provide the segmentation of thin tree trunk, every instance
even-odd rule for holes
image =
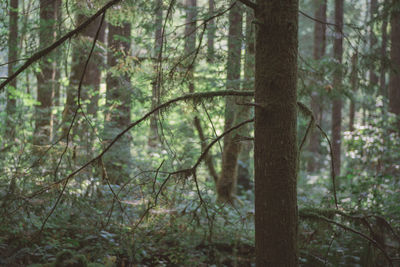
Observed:
[[[56,57],[54,53],[46,56],[40,61],[40,72],[36,74],[38,88],[37,99],[40,105],[36,107],[35,114],[35,124],[34,137],[33,141],[34,145],[44,145],[49,143],[51,139],[52,128],[51,119],[52,93],[55,82],[55,67],[53,63]],[[55,25],[57,20],[56,1],[40,0],[40,21],[39,44],[40,48],[44,48],[55,41],[56,33]]]
[[[319,60],[325,55],[326,39],[326,25],[322,23],[316,21],[314,24],[314,43],[313,56],[315,60]],[[320,133],[317,131],[312,131],[310,135],[309,151],[311,152],[311,156],[308,160],[307,168],[308,172],[314,172],[318,169],[317,162],[317,157],[319,149],[320,139]],[[316,122],[320,122],[322,115],[322,107],[321,102],[322,98],[317,91],[313,91],[311,94],[311,106]],[[327,19],[326,10],[327,12],[327,4],[326,0],[314,0],[316,9],[315,12],[315,18],[321,21],[326,21]]]
[[[388,13],[386,10],[386,6],[384,6],[383,20],[381,28],[382,36],[381,50],[380,53],[381,58],[380,75],[380,95],[387,97],[388,95],[386,83],[386,76],[387,66],[386,62],[387,54],[387,46],[388,36],[387,32],[388,22]],[[386,4],[386,0],[384,2],[384,4]]]
[[[154,57],[157,58],[154,68],[156,72],[155,77],[152,84],[152,106],[151,104],[152,109],[159,105],[160,96],[161,76],[161,70],[158,70],[158,67],[161,60],[161,56],[163,41],[162,37],[163,17],[162,0],[157,0],[156,4],[155,17],[155,21],[156,29],[155,33],[154,52]],[[158,130],[158,111],[150,117],[150,131],[149,135],[148,144],[151,147],[155,147],[160,141]]]
[[[390,54],[391,64],[391,68],[389,84],[389,111],[399,116],[400,114],[400,0],[393,0],[394,8],[392,9],[391,20],[391,48]],[[398,127],[400,132],[400,117],[398,120]]]
[[[217,185],[218,201],[225,202],[232,204],[236,189],[237,177],[238,159],[241,147],[238,133],[230,133],[224,137],[224,144],[222,158],[221,174]],[[232,89],[236,90],[240,89],[241,54],[242,36],[242,17],[243,9],[240,3],[237,3],[229,12],[228,60],[227,61],[227,81],[226,83],[227,89]],[[237,121],[237,117],[238,111],[235,97],[227,97],[225,105],[225,122],[224,129],[225,131],[231,128]]]
[[[106,142],[113,139],[119,133],[130,123],[131,117],[131,103],[132,91],[129,76],[117,77],[113,73],[108,73],[106,81],[107,92],[106,93],[106,106],[108,109],[106,113],[104,135]],[[104,162],[110,182],[114,184],[120,184],[124,178],[129,177],[130,170],[129,166],[131,161],[131,153],[130,149],[131,137],[129,134],[125,134],[110,150],[104,157]],[[109,24],[108,39],[108,45],[107,66],[112,67],[117,65],[122,57],[118,58],[115,54],[125,55],[129,55],[130,51],[130,42],[125,40],[131,40],[131,25],[128,23],[124,23],[123,26],[116,26]],[[123,41],[118,36],[124,37]]]
[[[335,0],[335,25],[334,56],[338,64],[338,65],[334,73],[333,82],[333,86],[335,93],[332,105],[332,148],[334,167],[334,171],[337,176],[340,176],[341,168],[341,144],[342,102],[341,98],[342,90],[342,69],[341,62],[342,64],[343,44],[343,38],[342,34],[343,26],[343,0]]]
[[[215,31],[216,31],[214,19],[213,19],[208,22],[207,41],[207,61],[211,63],[212,62],[214,61],[215,53],[214,45],[215,35]],[[214,0],[208,0],[209,8],[209,17],[213,16],[214,14],[215,4]]]
[[[269,1],[257,0],[256,20],[257,22],[256,43],[255,86],[255,133],[254,157],[255,169],[255,231],[256,265],[265,267],[288,266],[298,266],[297,233],[298,218],[297,213],[297,193],[296,189],[298,152],[296,135],[297,121],[297,67],[298,45],[298,0],[279,0]]]
[[[18,52],[18,0],[11,0],[9,8],[9,23],[8,46],[8,77],[14,72],[14,70],[16,63]],[[15,134],[15,124],[13,118],[16,112],[16,100],[12,94],[7,90],[6,96],[7,100],[6,109],[7,119],[5,136],[11,140],[12,140]],[[12,87],[15,91],[17,88],[17,79],[10,81],[9,88]]]
[[[255,36],[253,20],[254,22],[254,11],[250,8],[246,8],[246,34],[245,38],[246,42],[246,46],[244,72],[244,78],[245,82],[242,90],[254,90],[254,84],[255,42],[254,38]],[[252,173],[250,153],[253,148],[253,143],[248,141],[242,143],[242,148],[239,155],[238,170],[238,179],[237,177],[238,185],[245,191],[252,189],[253,186],[251,180]],[[250,119],[250,105],[243,105],[239,107],[238,122]],[[251,131],[249,125],[245,125],[238,130],[238,134],[243,137],[248,137]],[[248,103],[251,102],[251,98],[243,97],[240,101],[244,103]]]
[[[370,5],[370,53],[375,56],[376,52],[377,38],[374,32],[374,28],[377,12],[378,11],[377,0],[371,0]],[[374,88],[378,85],[379,79],[379,78],[376,73],[376,69],[375,65],[377,64],[372,63],[370,66],[369,74],[370,86]]]
[[[354,95],[358,88],[358,79],[357,72],[358,72],[357,68],[358,60],[358,56],[356,52],[352,57],[352,61],[351,80],[351,87]],[[355,103],[354,99],[351,99],[350,105],[349,116],[349,130],[350,132],[354,131],[355,110]]]

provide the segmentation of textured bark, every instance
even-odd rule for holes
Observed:
[[[213,19],[208,22],[207,41],[207,60],[208,62],[212,62],[214,61],[215,53],[214,45],[215,35],[215,31],[216,31],[214,19]],[[209,17],[214,16],[215,4],[214,0],[208,0],[209,8]]]
[[[237,179],[238,158],[239,156],[241,143],[239,142],[238,133],[233,132],[224,136],[224,144],[222,158],[221,174],[217,184],[217,192],[219,201],[233,204],[233,199],[235,194]],[[227,69],[227,80],[226,85],[228,90],[231,89],[236,90],[240,89],[241,56],[242,34],[242,13],[243,13],[241,4],[237,3],[229,12],[228,52]],[[227,96],[225,104],[225,122],[224,129],[225,131],[231,128],[237,120],[237,110],[236,99],[231,96]]]
[[[161,70],[157,69],[161,60],[163,40],[162,37],[163,17],[162,0],[156,0],[155,17],[155,25],[156,29],[155,32],[154,53],[153,57],[157,59],[154,67],[155,71],[155,77],[152,84],[152,109],[159,105],[160,96],[161,76]],[[148,144],[151,147],[155,147],[160,141],[158,130],[158,119],[159,113],[157,112],[150,117],[150,131],[149,135]]]
[[[358,55],[355,53],[352,57],[352,61],[351,80],[351,87],[353,92],[356,92],[358,88],[358,78],[357,73]],[[354,99],[351,99],[350,105],[349,116],[349,131],[354,131],[355,108],[355,103]],[[352,94],[355,95],[355,93]]]
[[[246,8],[246,37],[245,35],[246,44],[244,72],[244,78],[245,82],[242,90],[254,90],[254,67],[255,44],[254,40],[255,34],[255,30],[253,22],[254,20],[254,11],[250,8]],[[253,172],[251,166],[252,158],[250,158],[250,154],[253,147],[253,142],[247,141],[242,143],[242,147],[239,155],[238,168],[238,174],[237,178],[238,184],[245,191],[252,189],[253,187],[251,179]],[[250,119],[251,110],[249,105],[244,105],[239,107],[238,122],[244,121]],[[238,130],[238,135],[245,137],[250,137],[250,125],[245,125]],[[245,103],[249,103],[253,99],[244,97],[238,101]]]
[[[8,77],[14,72],[14,70],[16,63],[18,52],[18,0],[11,0],[9,8],[9,23],[8,46]],[[13,118],[16,112],[16,100],[7,89],[6,96],[7,100],[6,109],[7,118],[6,125],[6,131],[5,133],[7,138],[13,139],[15,132],[15,123],[13,122]],[[9,86],[15,89],[17,88],[17,79],[13,79],[10,83]]]
[[[326,25],[316,21],[314,24],[314,41],[313,58],[316,60],[320,60],[324,56],[326,48]],[[309,152],[310,150],[311,155],[308,161],[307,170],[310,172],[314,172],[318,169],[317,162],[317,157],[319,149],[320,139],[320,135],[318,131],[312,131],[310,135]],[[311,108],[317,122],[321,121],[322,115],[322,109],[321,102],[322,98],[318,92],[313,91],[311,94]],[[316,8],[315,13],[315,18],[321,21],[327,21],[327,17],[326,13],[327,9],[327,4],[326,0],[313,0]]]
[[[296,189],[298,152],[296,136],[297,120],[297,66],[298,44],[298,0],[277,0],[269,1],[257,0],[258,7],[256,14],[257,23],[256,40],[255,91],[255,139],[254,152],[255,174],[255,225],[256,265],[265,267],[270,266],[298,266],[297,236],[297,193]]]
[[[391,68],[389,84],[389,111],[399,116],[400,114],[400,0],[393,0],[394,7],[392,11],[391,18],[391,45],[390,50]],[[398,121],[399,129],[400,131],[400,118]]]
[[[377,46],[376,48],[377,42],[377,38],[374,32],[374,28],[376,17],[378,11],[377,0],[371,0],[370,5],[370,52],[372,55],[376,55],[377,51]],[[370,66],[369,72],[369,76],[370,86],[374,88],[378,85],[379,79],[378,75],[376,73],[376,65],[374,61]]]
[[[336,61],[338,65],[334,72],[333,83],[333,88],[335,91],[335,93],[332,105],[332,148],[334,167],[334,171],[337,176],[340,176],[341,166],[341,149],[342,107],[342,102],[341,98],[342,90],[342,69],[341,62],[342,64],[343,44],[343,38],[342,34],[343,26],[343,0],[335,0],[335,29],[334,52],[334,56]]]
[[[35,128],[33,141],[34,145],[44,145],[50,143],[52,131],[51,118],[52,94],[55,83],[56,66],[53,63],[56,57],[55,52],[42,58],[39,64],[40,66],[40,72],[36,74],[38,87],[37,100],[41,104],[35,108]],[[40,0],[40,20],[39,43],[41,49],[47,46],[55,41],[56,33],[56,29],[55,27],[57,19],[57,14],[56,1],[49,2],[46,0]]]
[[[106,81],[107,92],[106,93],[106,105],[108,109],[106,114],[105,123],[104,138],[106,142],[110,141],[130,123],[131,118],[131,99],[132,95],[130,81],[128,76],[121,77],[108,73]],[[131,160],[130,144],[131,138],[129,134],[125,134],[110,150],[104,157],[104,162],[110,182],[114,184],[120,184],[125,178],[129,177],[130,168],[129,167]],[[129,55],[130,49],[130,42],[123,41],[131,39],[131,25],[128,23],[124,23],[123,26],[116,26],[109,24],[108,39],[108,44],[109,48],[107,58],[107,66],[114,67],[119,63],[119,59],[123,59],[124,55]],[[124,40],[122,40],[116,36],[124,37]]]

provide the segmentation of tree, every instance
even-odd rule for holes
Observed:
[[[342,102],[341,98],[342,88],[342,66],[341,68],[343,49],[343,6],[344,0],[335,0],[335,31],[334,48],[334,57],[336,61],[337,65],[334,72],[333,83],[334,92],[332,106],[332,150],[334,167],[334,171],[337,176],[340,176],[341,168],[341,134],[342,112]]]
[[[256,36],[255,91],[255,136],[254,153],[255,175],[255,224],[256,266],[298,266],[297,240],[297,193],[296,188],[298,152],[296,136],[297,120],[297,66],[298,44],[298,0],[282,0],[264,1],[257,1],[256,14],[257,27]]]
[[[16,63],[18,52],[18,0],[10,0],[9,13],[9,23],[8,46],[8,75],[10,76],[14,71]],[[16,100],[14,96],[9,92],[11,86],[12,90],[17,90],[17,79],[15,78],[10,82],[9,87],[7,91],[6,97],[7,101],[6,110],[7,118],[6,131],[6,135],[11,139],[14,135],[14,128],[13,117],[16,111]]]
[[[243,90],[254,90],[254,69],[255,41],[254,14],[254,10],[250,8],[246,8],[246,26],[245,35],[246,44],[244,68],[244,79]],[[239,156],[237,180],[238,185],[240,185],[242,189],[249,190],[253,188],[251,181],[252,172],[251,165],[252,158],[250,156],[251,151],[253,148],[253,144],[250,140],[242,143],[241,150]],[[250,119],[250,105],[240,105],[238,113],[238,122],[244,121]],[[239,137],[248,137],[250,133],[250,125],[245,125],[238,130]],[[244,97],[238,101],[244,104],[252,101],[249,97]]]
[[[78,107],[78,87],[82,78],[82,86],[80,94],[80,101],[84,112],[87,117],[95,118],[97,113],[101,78],[101,67],[103,64],[103,58],[100,47],[96,46],[86,68],[86,72],[84,73],[85,64],[92,45],[98,30],[99,32],[96,42],[104,42],[105,34],[105,26],[99,29],[101,18],[99,17],[87,26],[81,33],[74,43],[72,54],[72,62],[70,79],[70,83],[67,92],[67,98],[63,113],[63,136],[66,136],[69,130],[69,126]],[[78,123],[75,119],[71,134],[72,138],[80,131],[80,138],[81,144],[88,146],[88,154],[91,154],[91,145],[93,137],[90,131],[92,130],[87,124],[87,120],[83,121],[79,129]],[[77,13],[77,24],[80,25],[87,19],[87,16],[81,13]]]
[[[161,61],[163,40],[162,32],[163,24],[163,17],[162,0],[157,0],[155,10],[155,24],[156,30],[155,28],[154,45],[154,58],[156,59],[156,63],[154,67],[155,71],[155,77],[152,83],[152,106],[151,104],[152,109],[159,105],[161,84],[161,69],[158,69]],[[150,131],[149,136],[148,143],[150,147],[155,147],[159,141],[158,125],[157,127],[158,121],[158,111],[150,117]]]
[[[384,0],[383,11],[383,21],[381,27],[382,36],[382,40],[380,54],[381,59],[380,74],[380,88],[379,92],[381,96],[387,97],[388,93],[387,92],[386,78],[387,66],[386,62],[387,54],[387,46],[388,36],[387,31],[388,23],[387,0]]]
[[[371,55],[375,55],[376,53],[377,48],[376,47],[377,43],[377,39],[376,35],[374,31],[374,26],[376,23],[376,17],[378,10],[377,0],[371,0],[370,3],[370,51]],[[378,75],[376,73],[375,61],[370,64],[369,76],[370,86],[374,88],[378,85],[379,79]]]
[[[51,117],[52,95],[56,81],[55,82],[56,67],[54,63],[55,57],[54,53],[44,57],[43,57],[39,65],[41,70],[36,75],[38,88],[37,99],[40,105],[36,107],[35,114],[35,122],[34,139],[33,141],[34,145],[43,145],[48,144],[51,139],[52,132]],[[57,16],[57,10],[56,1],[49,2],[46,0],[40,0],[40,17],[39,40],[39,47],[42,49],[55,41],[55,36]]]
[[[353,92],[356,92],[358,88],[358,76],[357,74],[358,70],[357,66],[358,62],[358,56],[356,52],[355,54],[353,54],[351,61],[352,65],[351,74],[351,87]],[[349,131],[354,131],[355,109],[356,111],[355,105],[355,101],[352,99],[351,98],[349,113]]]
[[[235,194],[237,178],[238,159],[241,147],[238,134],[234,132],[226,135],[224,138],[221,173],[217,185],[217,192],[219,201],[233,204],[233,198]],[[242,17],[243,9],[240,3],[236,3],[229,12],[228,54],[227,68],[227,78],[226,85],[227,89],[232,89],[236,90],[240,89],[241,56],[242,36]],[[236,124],[238,118],[236,101],[235,97],[227,96],[225,104],[225,119],[224,130],[226,131]]]
[[[110,141],[130,123],[131,113],[131,100],[132,90],[129,76],[125,73],[120,76],[113,73],[109,72],[106,79],[106,85],[107,89],[106,96],[106,103],[107,109],[105,117],[105,121],[104,138],[106,142]],[[105,156],[104,161],[110,183],[116,184],[120,184],[125,178],[129,176],[130,170],[129,166],[131,163],[131,153],[130,149],[131,138],[129,134],[125,134],[110,150]],[[123,59],[130,54],[131,26],[129,22],[124,22],[122,26],[113,25],[109,22],[108,33],[108,44],[107,65],[116,69],[118,64],[123,64]]]
[[[393,7],[391,15],[391,32],[390,36],[391,40],[390,53],[391,64],[391,68],[389,84],[389,111],[393,113],[398,116],[400,115],[400,61],[400,0],[393,0]],[[400,120],[398,120],[398,127],[400,131]]]
[[[319,22],[322,21],[326,21],[327,19],[326,12],[327,8],[327,4],[326,0],[314,0],[315,12],[315,17],[318,21],[314,21],[314,32],[313,57],[315,60],[319,60],[323,57],[325,53],[326,43],[326,24]],[[307,170],[310,172],[315,172],[317,168],[316,154],[318,154],[320,138],[320,134],[316,131],[312,131],[310,134],[309,150],[312,154],[308,160]],[[320,122],[322,118],[322,109],[321,102],[322,98],[316,90],[311,93],[311,108],[317,122]]]
[[[207,61],[211,63],[212,62],[214,61],[215,53],[214,44],[216,27],[215,29],[215,22],[213,18],[212,20],[210,20],[208,24],[207,39]],[[215,4],[214,0],[208,0],[209,8],[208,12],[210,17],[214,15]]]

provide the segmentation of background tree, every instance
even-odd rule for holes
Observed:
[[[393,0],[393,7],[391,15],[391,36],[390,34],[391,42],[390,51],[391,67],[392,69],[390,73],[389,88],[389,111],[396,115],[400,115],[400,72],[399,68],[400,64],[400,0]],[[400,123],[399,128],[400,130]]]
[[[8,75],[11,75],[14,71],[15,66],[18,55],[18,0],[10,0],[9,15],[9,23],[8,46]],[[14,95],[9,90],[16,90],[17,86],[17,79],[15,79],[10,82],[10,88],[8,88],[6,97],[7,101],[6,107],[7,119],[6,130],[5,134],[12,139],[14,135],[15,125],[13,122],[14,121],[13,116],[15,116],[16,110],[16,100]]]
[[[131,106],[132,88],[130,82],[130,78],[126,72],[121,75],[117,75],[111,71],[107,74],[106,85],[107,88],[106,99],[107,112],[105,118],[104,139],[106,142],[113,139],[118,134],[130,123],[131,113]],[[105,156],[104,160],[109,181],[114,184],[119,184],[129,177],[129,167],[131,163],[131,137],[127,133],[111,150],[109,154]],[[131,24],[126,22],[121,26],[113,25],[109,23],[108,32],[108,44],[107,65],[118,70],[118,66],[123,66],[123,59],[130,56]]]
[[[327,21],[327,4],[326,0],[321,1],[319,0],[314,0],[315,9],[315,13],[314,17],[319,21],[314,21],[314,33],[313,56],[314,60],[320,60],[325,55],[326,43],[326,24],[319,22],[322,21]],[[311,131],[310,136],[309,150],[312,154],[309,158],[307,169],[310,172],[315,172],[317,168],[317,159],[316,157],[318,154],[320,139],[320,134],[316,131]],[[321,103],[322,97],[318,91],[316,90],[311,92],[311,108],[315,117],[316,121],[319,122],[322,120],[322,107]]]
[[[340,176],[341,172],[341,163],[342,165],[341,156],[341,136],[342,114],[342,102],[341,98],[342,88],[342,68],[340,64],[342,63],[343,47],[343,6],[344,0],[335,0],[335,32],[334,47],[333,49],[334,53],[334,57],[336,61],[337,65],[334,72],[333,83],[333,88],[334,92],[332,104],[332,148],[334,167],[334,171],[337,176]]]
[[[219,201],[224,202],[233,203],[233,198],[236,192],[238,159],[241,148],[240,139],[237,133],[231,133],[224,137],[221,172],[217,185],[217,189]],[[241,58],[242,36],[243,8],[240,3],[236,3],[229,13],[228,51],[226,85],[227,89],[240,90]],[[225,119],[224,130],[226,131],[238,123],[238,109],[236,103],[236,98],[227,96],[225,104]]]

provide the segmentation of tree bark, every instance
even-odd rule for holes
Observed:
[[[377,0],[371,0],[370,5],[370,51],[371,55],[376,55],[376,52],[377,38],[374,32],[374,28],[376,17],[378,11]],[[375,89],[376,86],[378,86],[379,78],[377,74],[376,73],[376,66],[375,62],[372,62],[370,66],[369,72],[369,76],[370,86]]]
[[[358,60],[358,56],[356,52],[352,57],[352,61],[351,80],[351,87],[353,92],[356,92],[358,88],[358,79],[357,72],[358,72],[357,68]],[[355,102],[352,98],[350,103],[349,118],[349,130],[350,132],[354,131],[355,110]],[[355,95],[355,93],[352,94]]]
[[[33,141],[34,145],[44,145],[50,143],[52,131],[51,116],[52,94],[55,84],[55,66],[53,63],[56,57],[54,53],[52,53],[42,58],[39,64],[40,68],[40,72],[36,74],[38,88],[37,99],[40,104],[35,110],[35,124],[34,137]],[[40,0],[40,20],[39,43],[40,48],[44,48],[55,41],[56,31],[55,25],[57,20],[56,1],[49,2],[46,0]]]
[[[400,0],[393,0],[394,8],[393,6],[391,17],[391,33],[390,37],[391,39],[390,56],[391,62],[391,68],[389,84],[389,111],[393,113],[398,116],[400,115]],[[400,132],[400,117],[398,120],[398,128]]]
[[[129,76],[125,75],[119,77],[109,72],[106,79],[106,105],[107,109],[105,121],[104,138],[106,142],[110,141],[130,123],[131,119],[131,103],[132,91]],[[129,134],[125,134],[110,150],[104,157],[104,161],[110,183],[115,184],[120,184],[124,178],[129,177],[131,157],[130,147],[131,137]],[[110,67],[115,67],[123,57],[123,55],[129,55],[130,51],[130,44],[131,34],[131,24],[125,23],[121,26],[115,26],[109,23],[108,32],[108,46],[107,65]],[[117,36],[125,37],[123,39]]]
[[[246,42],[246,46],[244,68],[244,83],[243,90],[254,90],[254,83],[255,43],[254,36],[255,38],[254,17],[254,11],[250,8],[246,8],[246,34],[245,38]],[[251,179],[253,172],[251,166],[252,160],[250,157],[251,150],[253,149],[253,142],[247,141],[242,143],[242,148],[239,155],[238,168],[238,179],[237,177],[238,185],[245,191],[252,189],[253,185]],[[250,114],[251,110],[249,105],[243,105],[239,107],[238,122],[244,121],[250,119]],[[238,134],[242,137],[247,137],[251,134],[250,125],[245,125],[238,130]],[[251,102],[251,98],[243,97],[239,101],[243,103],[247,103]]]
[[[255,88],[255,139],[254,152],[255,174],[255,225],[256,265],[265,267],[270,266],[298,266],[297,236],[297,193],[296,189],[297,175],[298,148],[296,135],[297,121],[297,67],[298,45],[298,0],[280,0],[266,1],[258,0],[256,16],[257,25],[256,38]]]
[[[388,95],[386,83],[386,77],[387,65],[386,61],[387,55],[387,46],[388,36],[387,32],[388,22],[388,13],[386,10],[386,6],[384,6],[383,19],[382,25],[381,28],[382,36],[382,40],[380,54],[381,59],[380,74],[380,82],[379,80],[380,86],[380,90],[379,92],[381,96],[387,97]],[[387,5],[386,0],[384,0],[383,4]]]
[[[210,63],[214,61],[215,55],[214,43],[215,37],[215,33],[216,31],[214,19],[213,19],[208,22],[207,41],[207,61]],[[215,4],[214,0],[208,0],[209,7],[209,11],[208,12],[210,17],[214,15],[215,5]]]
[[[341,62],[342,64],[343,44],[343,38],[342,34],[343,28],[343,0],[335,0],[335,29],[334,52],[334,56],[338,65],[334,72],[333,83],[334,93],[332,107],[332,150],[334,166],[334,171],[337,176],[340,176],[341,168],[341,144],[342,102],[341,98],[342,90],[342,69]]]
[[[155,71],[155,77],[152,84],[152,103],[151,108],[153,109],[159,105],[160,99],[161,74],[161,70],[157,69],[161,61],[161,56],[163,41],[162,33],[163,21],[163,17],[162,0],[156,0],[155,16],[155,24],[156,28],[155,32],[154,53],[154,58],[157,58],[156,63],[154,67]],[[158,130],[158,119],[159,113],[157,112],[150,117],[150,132],[148,142],[149,147],[155,147],[160,141]]]
[[[80,34],[80,39],[75,42],[72,53],[72,63],[69,88],[67,90],[67,98],[63,114],[63,136],[66,135],[73,116],[77,108],[78,86],[83,73],[85,64],[99,26],[100,26],[101,18],[99,17],[86,27]],[[81,96],[81,102],[87,115],[95,119],[98,108],[99,93],[101,78],[101,65],[103,65],[103,56],[99,48],[95,48],[93,53],[90,59],[84,76],[82,81]],[[89,132],[89,127],[85,126],[79,130],[84,132],[80,136],[81,141],[91,147],[92,138]],[[100,30],[97,42],[104,42],[105,34],[105,25],[104,22],[102,27]],[[87,17],[81,14],[77,14],[77,20],[78,24],[83,23]],[[72,136],[76,135],[76,132],[72,132]],[[85,101],[89,102],[86,106]],[[72,129],[76,130],[77,126]]]
[[[8,46],[8,76],[10,76],[14,71],[15,66],[18,55],[18,0],[10,0],[9,13],[9,23]],[[6,137],[12,140],[15,134],[15,125],[13,117],[15,116],[16,110],[16,100],[12,94],[7,89],[6,96],[7,101],[6,108],[7,119],[6,122],[6,132],[5,130]],[[17,79],[15,79],[10,82],[9,87],[12,87],[15,91],[17,88]]]
[[[316,21],[314,24],[314,42],[313,57],[315,60],[319,60],[325,55],[326,43],[326,24],[321,23]],[[320,140],[320,135],[318,131],[312,131],[310,134],[309,150],[311,154],[310,158],[308,159],[308,163],[307,168],[308,172],[314,172],[318,169],[316,156],[318,155]],[[322,117],[322,109],[321,102],[322,98],[317,91],[313,91],[311,94],[311,108],[315,117],[316,122],[320,121]],[[327,9],[327,4],[326,0],[313,0],[316,8],[315,13],[315,18],[321,21],[327,21],[327,17],[326,13]]]
[[[224,136],[224,142],[222,158],[221,174],[217,184],[218,201],[225,202],[232,204],[236,189],[237,177],[238,159],[241,147],[238,133],[233,132]],[[242,13],[243,13],[241,4],[238,2],[229,12],[228,52],[227,69],[227,77],[226,86],[228,90],[231,89],[236,90],[240,89],[241,54],[242,38]],[[238,110],[235,97],[227,96],[225,104],[225,121],[224,130],[226,131],[237,123],[237,116]]]

